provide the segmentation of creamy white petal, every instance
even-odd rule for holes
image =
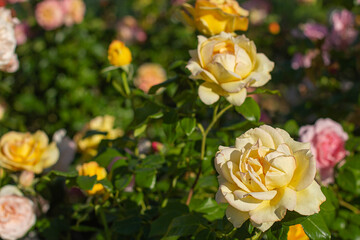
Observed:
[[[239,106],[242,105],[246,98],[247,94],[247,92],[245,88],[236,93],[229,93],[229,95],[224,97],[227,99],[228,103],[229,102],[235,106]]]
[[[206,84],[203,83],[203,84],[199,86],[198,93],[201,100],[203,102],[208,105],[210,105],[218,101],[220,97],[219,95],[212,90],[212,88],[207,87]]]
[[[243,223],[248,219],[249,219],[249,216],[248,212],[242,212],[230,206],[228,206],[226,210],[226,215],[228,220],[233,224],[235,228],[240,228]]]
[[[289,186],[293,187],[296,191],[299,191],[304,189],[308,187],[312,182],[315,177],[316,171],[316,164],[315,160],[310,151],[311,150],[302,150],[295,152],[294,155],[296,161],[296,165],[297,167],[294,173],[293,178],[290,183]]]
[[[290,149],[294,152],[304,149],[308,150],[309,148],[310,150],[310,143],[305,143],[296,141],[292,138],[291,137],[285,130],[278,128],[276,128],[277,132],[281,135],[284,140],[284,142],[288,145]]]
[[[268,73],[273,70],[274,66],[274,62],[270,61],[264,54],[260,53],[256,55],[256,63],[252,74],[248,77],[254,79],[255,81],[250,85],[254,87],[259,87],[264,85],[265,84],[271,79],[271,75]]]
[[[313,181],[308,187],[303,190],[296,193],[296,205],[294,209],[297,212],[303,215],[311,215],[319,212],[321,203],[325,201],[327,199],[326,198],[322,192],[320,186],[315,182],[317,181]]]
[[[261,224],[258,224],[253,221],[251,221],[251,224],[255,227],[262,231],[263,232],[264,232],[270,228],[274,223],[275,222],[265,222]]]

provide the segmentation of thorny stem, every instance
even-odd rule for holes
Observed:
[[[207,136],[210,131],[215,124],[222,115],[234,105],[230,104],[219,112],[217,114],[218,106],[217,104],[215,108],[213,118],[211,122],[205,131],[203,127],[199,122],[198,127],[202,135],[201,151],[200,160],[200,165],[194,182],[190,190],[187,198],[186,205],[189,205],[196,186],[200,177],[202,169],[202,162],[205,156],[206,144]]]

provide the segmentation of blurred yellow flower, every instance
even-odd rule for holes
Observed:
[[[3,135],[0,140],[0,166],[7,169],[14,171],[27,170],[36,173],[41,173],[44,169],[49,167],[55,164],[59,157],[59,151],[57,147],[55,141],[49,144],[49,140],[46,134],[42,131],[38,131],[34,134],[28,133],[21,133],[12,131]]]
[[[124,66],[130,64],[132,60],[132,57],[131,52],[128,47],[126,47],[124,43],[121,41],[117,40],[113,40],[108,49],[108,59],[110,63],[114,66]]]
[[[309,240],[309,238],[305,233],[303,229],[301,224],[297,224],[289,227],[289,231],[287,237],[288,240]]]
[[[119,128],[114,128],[114,124],[115,118],[109,115],[99,116],[93,119],[87,124],[85,126],[81,131],[74,136],[74,141],[77,143],[78,149],[80,152],[84,153],[85,157],[92,157],[96,156],[98,146],[102,140],[107,139],[115,139],[123,135],[123,131]],[[93,133],[86,135],[89,131],[93,131]]]
[[[95,176],[96,174],[96,178],[98,181],[106,178],[107,174],[107,173],[104,167],[99,166],[97,162],[93,161],[87,163],[85,163],[77,167],[77,170],[80,176],[90,176],[88,177]],[[88,194],[93,195],[102,192],[104,189],[103,185],[100,183],[98,183],[94,185],[92,189],[87,191]]]
[[[223,31],[228,32],[233,32],[239,30],[246,31],[248,27],[248,17],[249,13],[246,9],[241,8],[236,0],[197,0],[195,4],[195,8],[189,4],[185,3],[181,12],[182,16],[187,23],[191,26],[195,27],[202,33],[206,35],[213,35],[218,34]]]

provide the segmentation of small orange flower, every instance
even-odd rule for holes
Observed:
[[[303,229],[301,224],[297,224],[297,225],[290,226],[289,231],[287,237],[288,240],[309,240],[309,238],[305,233]]]
[[[277,22],[273,22],[269,24],[268,28],[270,33],[274,35],[280,34],[279,33],[281,29],[280,30],[280,26]]]

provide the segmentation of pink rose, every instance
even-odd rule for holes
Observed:
[[[60,2],[56,0],[46,0],[41,2],[36,5],[35,14],[36,19],[39,25],[42,27],[46,30],[52,30],[57,28],[61,26],[64,22],[64,13],[63,8],[61,2]]]
[[[343,159],[344,159],[347,153],[344,146],[348,136],[340,124],[328,118],[326,119],[318,119],[314,125],[309,125],[301,127],[299,131],[299,134],[302,142],[310,142],[311,144],[312,152],[315,158],[317,163],[317,167],[320,172],[321,179],[324,185],[331,183],[333,183],[334,179],[333,174],[334,170],[333,169],[335,165]]]
[[[65,16],[65,24],[66,26],[70,26],[74,24],[74,23],[78,24],[82,22],[85,14],[86,7],[85,3],[81,0],[63,0],[63,5]]]
[[[26,23],[20,23],[15,26],[15,36],[17,44],[20,45],[24,44],[27,40],[29,35],[30,30],[28,24]]]
[[[165,70],[161,67],[161,65],[153,63],[145,63],[139,67],[137,72],[137,76],[134,80],[134,85],[146,93],[148,93],[148,92],[152,86],[159,84],[165,81],[166,81],[166,74]]]
[[[13,186],[8,185],[3,187],[0,192],[0,237],[4,239],[13,240],[23,237],[28,231],[36,222],[36,217],[34,211],[34,205],[32,201],[27,198],[22,196],[21,192]]]
[[[303,29],[304,35],[312,41],[319,40],[323,39],[328,33],[326,26],[316,23],[307,23],[303,25]]]

